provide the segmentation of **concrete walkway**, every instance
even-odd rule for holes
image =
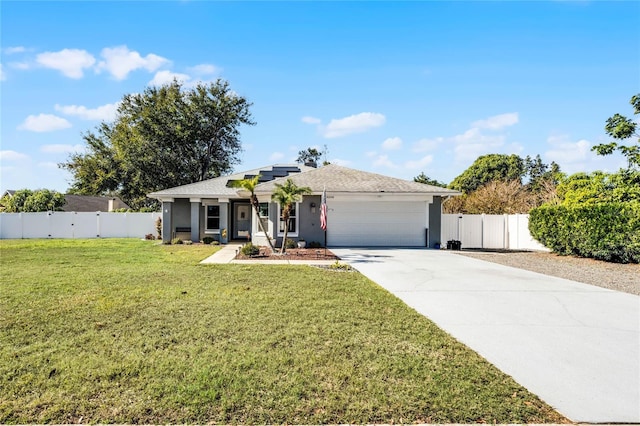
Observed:
[[[477,352],[574,422],[599,423],[640,423],[640,297],[470,258],[445,251],[417,249],[341,249],[331,249],[337,256],[435,322],[440,327]]]
[[[330,265],[336,262],[333,260],[316,260],[310,259],[300,260],[284,258],[281,260],[254,259],[240,260],[234,260],[242,244],[230,243],[225,245],[218,251],[212,255],[200,262],[202,264],[224,264],[228,263],[241,264],[267,264],[274,265],[279,264],[302,265]]]

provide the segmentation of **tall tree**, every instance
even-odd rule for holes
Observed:
[[[620,114],[616,113],[606,121],[605,130],[607,134],[616,140],[609,143],[597,145],[591,148],[599,155],[605,156],[611,154],[617,150],[627,158],[628,170],[636,169],[640,169],[640,135],[638,132],[639,123]],[[640,92],[631,98],[630,103],[633,107],[634,111],[634,116],[640,114]],[[638,138],[634,143],[627,145],[621,142],[633,137],[634,136]]]
[[[272,194],[272,201],[278,202],[282,210],[282,220],[284,224],[284,232],[281,249],[281,255],[285,251],[291,211],[294,204],[302,200],[302,196],[312,192],[309,187],[298,187],[289,177],[284,184],[275,183],[275,188]]]
[[[27,189],[22,189],[15,192],[13,196],[5,195],[0,202],[4,212],[10,213],[13,212],[35,212],[60,211],[66,202],[64,195],[54,190],[42,189],[34,191]]]
[[[94,132],[88,131],[83,137],[87,145],[85,153],[73,153],[67,161],[58,165],[74,174],[70,192],[92,195],[101,195],[114,191],[128,204],[138,209],[156,202],[145,197],[149,192],[213,178],[228,172],[238,163],[241,147],[239,127],[243,125],[254,125],[249,109],[251,103],[231,90],[228,82],[221,80],[209,84],[200,83],[192,88],[183,88],[182,84],[175,80],[171,83],[158,87],[147,87],[142,94],[125,95],[118,108],[116,120],[112,123],[101,123]]]
[[[249,192],[250,192],[250,199],[255,212],[258,219],[258,224],[261,230],[265,235],[267,239],[268,244],[272,252],[276,252],[268,232],[268,229],[264,229],[264,225],[260,219],[260,205],[256,195],[255,194],[255,187],[258,185],[261,175],[258,175],[252,178],[247,178],[237,181],[233,181],[231,185],[236,188],[242,188]]]
[[[302,163],[312,162],[318,165],[319,159],[323,156],[323,152],[319,151],[315,148],[310,147],[304,150],[298,151],[298,157],[295,162]]]
[[[442,187],[446,188],[446,184],[435,179],[432,179],[426,175],[424,174],[426,173],[422,172],[417,176],[413,178],[413,182],[421,183],[434,186]]]
[[[524,161],[517,155],[493,154],[489,154],[478,157],[472,165],[450,183],[448,187],[467,193],[471,192],[488,183],[495,180],[504,181],[516,180],[520,183],[525,173],[525,168]]]

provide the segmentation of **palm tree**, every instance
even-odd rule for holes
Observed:
[[[280,253],[283,254],[285,250],[289,224],[290,214],[294,204],[302,200],[303,195],[313,193],[309,187],[299,187],[294,183],[292,179],[288,178],[283,185],[276,183],[274,184],[276,188],[273,191],[271,199],[279,203],[282,208],[282,219],[284,223],[284,234]]]
[[[231,186],[235,188],[242,188],[249,192],[250,192],[250,201],[255,210],[256,216],[258,219],[258,224],[261,230],[265,235],[267,239],[268,244],[272,252],[275,253],[275,248],[267,231],[264,226],[260,217],[259,206],[259,202],[255,193],[255,187],[258,185],[261,175],[258,175],[252,178],[247,178],[237,181],[232,182]]]

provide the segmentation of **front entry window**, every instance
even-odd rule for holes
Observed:
[[[287,230],[288,234],[296,234],[298,225],[297,214],[297,204],[292,206],[289,217],[288,226]],[[285,225],[282,219],[283,206],[280,206],[279,209],[280,214],[279,215],[280,218],[279,223],[279,233],[282,234],[284,233],[284,227]]]
[[[263,231],[269,233],[269,203],[260,203],[259,206],[259,219],[263,228],[259,231],[265,230]]]
[[[206,222],[206,230],[219,230],[220,226],[220,205],[207,205]]]

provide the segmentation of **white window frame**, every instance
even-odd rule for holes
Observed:
[[[295,226],[296,232],[288,232],[286,236],[298,237],[299,233],[299,215],[300,209],[299,211],[300,204],[298,201],[295,205],[295,209],[296,215],[289,219],[295,219]],[[278,208],[277,215],[278,213],[277,222],[277,229],[278,231],[277,236],[284,236],[284,231],[280,231],[280,224],[282,221],[281,216],[282,207],[278,202]]]
[[[221,207],[220,204],[206,204],[205,207],[205,234],[219,234],[220,232],[220,216],[221,210],[220,212]],[[208,211],[210,206],[217,206],[218,208],[218,228],[208,228],[208,222],[210,215],[209,217]],[[217,217],[215,216],[210,216],[213,217]]]
[[[265,217],[267,220],[266,232],[271,236],[271,223],[269,214],[270,210],[270,203],[265,201],[266,202],[262,202],[258,201],[260,206],[258,210],[258,214],[253,215],[255,218],[253,225],[254,233],[256,235],[265,236],[260,227],[258,222]],[[266,205],[267,211],[267,216],[259,216],[260,208],[262,205]],[[253,213],[255,213],[255,209],[252,208]]]

